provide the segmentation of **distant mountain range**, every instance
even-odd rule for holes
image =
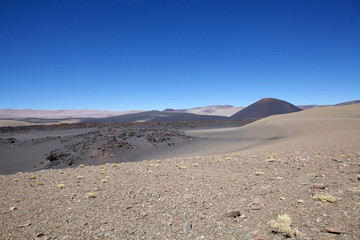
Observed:
[[[252,104],[245,108],[241,107],[236,107],[229,105],[214,105],[203,107],[199,107],[187,109],[166,109],[163,111],[143,111],[139,110],[121,111],[86,110],[42,110],[20,109],[0,109],[0,119],[19,119],[24,121],[31,122],[30,119],[37,118],[36,122],[51,121],[45,119],[77,119],[82,122],[101,122],[105,123],[116,122],[152,122],[156,121],[160,122],[169,121],[196,121],[233,119],[262,118],[271,115],[289,113],[318,107],[329,106],[343,106],[353,104],[360,103],[360,100],[345,102],[334,105],[303,105],[297,106],[282,100],[271,98],[264,98]]]
[[[67,110],[69,109],[61,110],[43,110],[21,109],[0,109],[0,118],[34,118],[53,119],[57,119],[80,118],[99,118],[115,116],[140,112],[144,112],[141,110],[117,111],[93,110]]]

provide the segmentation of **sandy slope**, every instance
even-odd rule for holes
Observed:
[[[52,121],[47,123],[45,122],[40,123],[36,123],[20,120],[12,120],[0,119],[0,127],[8,126],[13,127],[22,126],[39,125],[45,125],[54,124],[54,122]],[[69,119],[65,120],[60,120],[56,121],[56,124],[67,123],[78,123],[81,121],[78,119]],[[45,119],[44,121],[46,121]]]
[[[360,104],[351,106],[313,109],[297,113],[269,117],[240,128],[197,130],[187,131],[200,138],[206,137],[207,145],[195,145],[193,149],[203,146],[198,152],[211,153],[216,145],[226,153],[218,155],[206,155],[186,158],[181,155],[174,159],[114,165],[94,166],[63,170],[49,170],[0,177],[0,212],[0,239],[96,239],[284,239],[284,234],[273,233],[268,223],[279,214],[287,213],[292,219],[292,227],[297,227],[302,234],[299,239],[360,239],[360,181],[356,179],[360,171]],[[316,201],[313,197],[318,194],[335,196],[335,203]],[[241,216],[229,217],[226,212],[232,209],[238,209]],[[314,183],[324,183],[325,189],[313,189]],[[96,193],[95,199],[87,197],[88,192]],[[343,232],[338,236],[327,231]],[[65,188],[59,189],[57,184],[64,184]],[[28,179],[32,174],[37,178]],[[249,145],[245,150],[243,144]]]

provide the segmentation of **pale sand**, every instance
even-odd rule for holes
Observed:
[[[73,119],[63,120],[59,120],[54,123],[54,121],[48,122],[39,123],[35,123],[24,121],[18,120],[14,120],[0,119],[0,127],[9,127],[7,126],[13,127],[24,126],[39,125],[43,125],[60,124],[65,123],[70,124],[74,123],[78,123],[81,121],[78,119]]]

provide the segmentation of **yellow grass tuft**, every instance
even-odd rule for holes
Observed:
[[[82,168],[86,166],[84,164],[80,164],[79,167]]]
[[[357,177],[358,180],[360,180],[360,174],[358,174]]]
[[[318,201],[327,202],[333,203],[337,200],[336,199],[334,196],[328,195],[324,195],[318,194],[314,196],[313,195],[313,199]]]
[[[215,161],[218,162],[222,162],[222,159],[220,158],[216,158]]]
[[[176,165],[179,169],[187,169],[187,167],[186,166]]]
[[[160,167],[160,164],[155,164],[154,167]]]
[[[105,174],[105,170],[103,169],[101,169],[100,172],[101,174]]]
[[[279,216],[278,214],[277,220],[271,220],[269,223],[270,226],[273,232],[278,233],[285,235],[285,237],[300,237],[301,234],[297,228],[293,228],[291,227],[292,223],[290,216],[286,214],[280,214]]]
[[[192,164],[193,167],[199,167],[199,164],[197,163]]]
[[[64,187],[65,189],[65,184],[57,184],[57,188],[63,189]]]
[[[264,175],[264,173],[260,171],[255,171],[255,175],[259,176],[260,175]]]
[[[64,174],[64,171],[59,171],[60,174]]]
[[[40,181],[39,180],[36,184],[40,186],[40,185],[44,185],[44,183]]]
[[[105,178],[100,181],[103,183],[107,183],[109,180]]]
[[[80,175],[75,176],[76,179],[84,179],[84,177]]]
[[[36,179],[36,176],[34,175],[29,175],[28,178],[31,179]]]
[[[14,178],[13,181],[15,182],[20,181],[16,178]]]
[[[18,172],[15,174],[20,175],[22,174],[22,172]]]
[[[97,196],[98,195],[94,192],[88,192],[87,195],[88,198],[96,198]]]
[[[265,161],[267,162],[277,162],[277,160],[273,158],[270,158]]]
[[[119,164],[114,163],[112,166],[114,168],[120,167],[119,166]]]

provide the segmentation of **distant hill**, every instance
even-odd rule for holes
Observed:
[[[0,109],[0,118],[13,118],[17,119],[22,118],[31,118],[54,119],[58,119],[81,118],[101,118],[126,114],[142,112],[138,110],[120,111],[93,110],[73,110],[69,109],[57,110],[44,110],[22,109]]]
[[[354,101],[349,101],[336,104],[332,105],[298,105],[298,107],[304,110],[314,108],[330,106],[345,106],[349,105],[356,104],[360,103],[360,100],[352,100]]]
[[[205,115],[224,116],[229,117],[244,108],[242,107],[235,107],[231,105],[209,105],[211,106],[200,107],[196,107],[188,109],[174,109],[168,108],[163,111],[170,112],[170,111],[174,112],[179,112],[196,114],[201,115]]]
[[[302,109],[288,102],[282,100],[271,98],[264,98],[252,104],[240,111],[231,116],[232,119],[245,119],[262,118],[273,115],[278,114],[283,114],[301,111]]]
[[[345,106],[349,105],[356,104],[360,103],[360,100],[352,100],[354,101],[350,101],[336,104],[336,106]]]
[[[219,116],[201,115],[186,113],[170,111],[147,111],[143,112],[131,114],[127,114],[118,116],[103,118],[90,118],[83,120],[83,122],[100,123],[115,123],[122,122],[120,123],[133,122],[160,122],[183,121],[195,121],[218,120],[229,120],[228,117]]]

